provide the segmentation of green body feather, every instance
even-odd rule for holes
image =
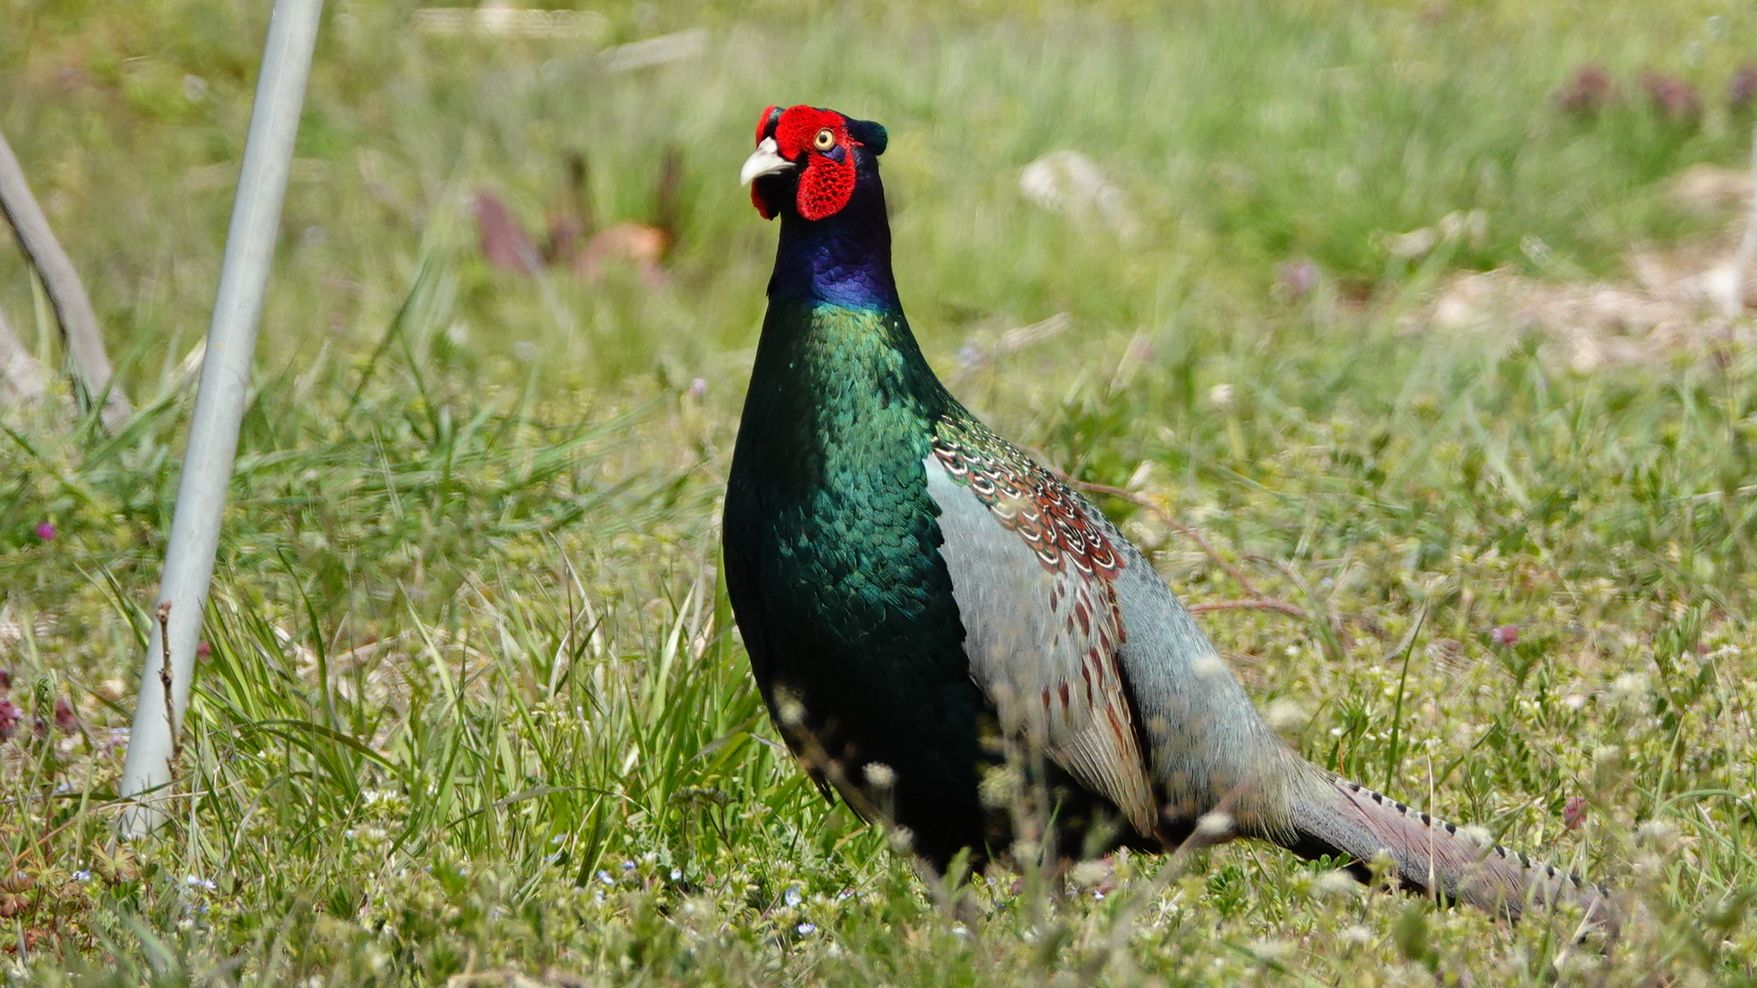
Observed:
[[[960,623],[923,474],[933,424],[952,403],[924,363],[899,314],[803,303],[770,307],[738,436],[724,517],[728,585],[758,680],[784,735],[820,772],[864,783],[868,762],[881,762],[900,782],[869,797],[883,813],[908,822],[928,807],[965,841],[979,825],[975,794],[985,702],[969,677]],[[957,840],[936,848],[934,833],[921,832],[917,848],[931,858],[955,854]]]

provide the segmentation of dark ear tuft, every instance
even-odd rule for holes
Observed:
[[[880,155],[884,152],[888,139],[886,129],[876,122],[851,119],[847,120],[848,133],[870,153],[875,156]]]

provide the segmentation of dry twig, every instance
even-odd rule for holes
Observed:
[[[175,776],[175,767],[180,757],[180,740],[173,698],[173,670],[169,642],[170,638],[168,622],[172,604],[169,600],[160,602],[156,614],[159,625],[162,656],[159,677],[163,692],[165,721],[171,738],[171,750],[167,762],[168,775]]]

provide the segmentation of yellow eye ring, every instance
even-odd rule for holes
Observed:
[[[826,128],[818,131],[813,140],[813,147],[821,152],[830,150],[835,144],[835,137],[832,131]]]

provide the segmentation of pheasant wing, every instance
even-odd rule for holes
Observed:
[[[973,678],[996,706],[1004,730],[1028,740],[1084,786],[1109,798],[1141,835],[1152,836],[1158,814],[1135,712],[1117,654],[1127,635],[1114,584],[1125,563],[1114,533],[1091,506],[1023,452],[977,424],[942,420],[925,463],[929,492],[940,510],[941,551],[951,575]]]

